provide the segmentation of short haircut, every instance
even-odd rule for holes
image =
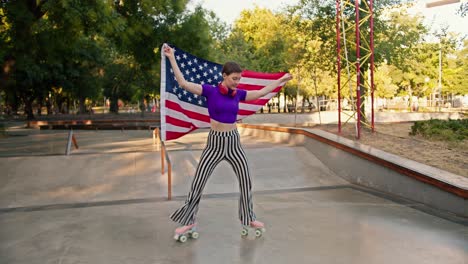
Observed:
[[[239,64],[235,62],[229,61],[224,64],[222,70],[222,74],[231,75],[229,74],[236,73],[241,73],[242,71],[242,70]]]

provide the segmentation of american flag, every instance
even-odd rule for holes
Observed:
[[[210,127],[210,119],[207,107],[206,98],[189,92],[180,87],[177,82],[169,61],[161,51],[161,85],[160,89],[161,101],[160,107],[161,111],[161,140],[163,141],[176,139],[198,128],[206,128]],[[179,67],[186,80],[195,83],[217,85],[222,81],[222,65],[196,57],[180,49],[173,47],[175,51],[175,57]],[[247,90],[259,90],[271,82],[280,78],[285,74],[284,72],[274,73],[266,73],[244,70],[241,75],[241,80],[237,88]],[[237,120],[240,120],[255,113],[280,91],[283,86],[279,86],[272,92],[263,97],[256,100],[240,102]]]

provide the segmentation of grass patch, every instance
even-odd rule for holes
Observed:
[[[428,139],[435,140],[443,141],[454,142],[462,141],[468,138],[468,119],[448,120],[431,119],[426,121],[416,121],[411,128],[410,135],[420,135]]]

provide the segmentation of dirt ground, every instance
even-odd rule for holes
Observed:
[[[468,140],[456,143],[450,143],[438,141],[433,141],[426,139],[421,136],[413,136],[409,135],[413,122],[410,123],[375,124],[375,134],[369,128],[362,128],[361,133],[361,138],[357,141],[363,144],[371,146],[387,152],[395,154],[421,163],[435,167],[466,177],[468,177]],[[346,124],[342,129],[342,136],[352,140],[356,140],[356,132],[354,124]],[[336,124],[333,125],[321,125],[313,127],[337,134],[338,128]]]

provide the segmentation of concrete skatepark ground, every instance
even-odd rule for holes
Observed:
[[[182,244],[172,240],[174,225],[167,216],[182,204],[206,138],[207,130],[200,130],[176,141],[167,143],[173,167],[173,201],[167,201],[167,175],[160,175],[160,153],[153,144],[150,131],[75,131],[80,148],[68,156],[64,155],[68,131],[16,130],[11,138],[0,140],[0,167],[2,171],[0,184],[0,263],[257,263],[465,263],[468,258],[468,230],[466,222],[421,210],[417,205],[403,199],[351,184],[338,176],[313,154],[303,147],[271,142],[267,139],[241,136],[250,163],[254,185],[254,205],[257,216],[267,224],[267,232],[262,238],[240,238],[240,224],[237,219],[237,181],[229,166],[224,162],[216,169],[205,190],[198,216],[200,239]]]

